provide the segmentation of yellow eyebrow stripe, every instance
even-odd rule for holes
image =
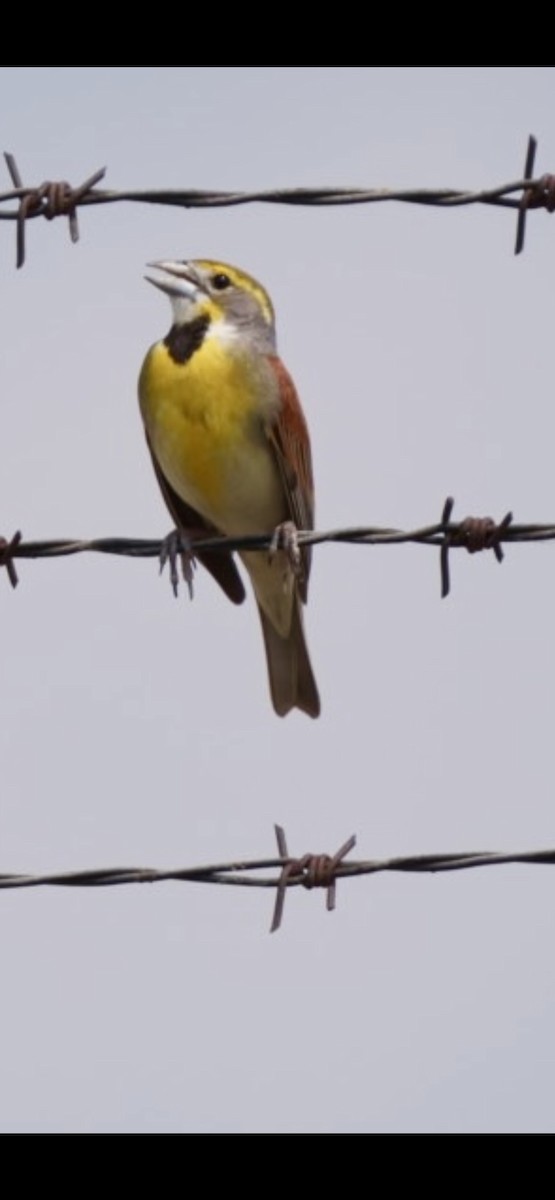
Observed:
[[[235,285],[249,291],[257,300],[268,324],[273,324],[275,319],[274,309],[268,293],[254,278],[247,273],[225,263],[209,260],[197,260],[199,266],[204,270],[215,273],[221,272],[227,274]]]

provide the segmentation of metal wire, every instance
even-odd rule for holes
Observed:
[[[28,220],[43,216],[50,221],[57,216],[68,216],[71,240],[78,241],[77,209],[94,205],[126,202],[154,204],[186,208],[217,208],[255,203],[324,207],[347,205],[380,203],[392,201],[445,208],[457,208],[479,204],[516,209],[518,213],[515,253],[520,253],[524,245],[526,215],[529,209],[542,207],[551,213],[555,206],[555,177],[545,174],[536,179],[532,178],[537,143],[535,137],[529,136],[523,177],[494,187],[476,190],[413,188],[406,189],[345,187],[301,187],[232,192],[219,190],[175,189],[105,190],[95,186],[105,176],[106,168],[99,169],[75,189],[66,181],[57,182],[47,181],[37,186],[25,186],[13,154],[5,152],[4,156],[13,186],[10,190],[0,193],[0,206],[16,202],[17,208],[0,212],[0,220],[17,221],[17,249],[16,266],[21,267],[25,260],[25,227]]]
[[[444,503],[440,521],[407,531],[388,527],[363,526],[324,531],[297,531],[298,546],[337,543],[356,545],[397,545],[409,543],[432,546],[440,549],[441,594],[443,598],[450,592],[449,551],[455,548],[464,548],[471,554],[491,549],[500,563],[503,558],[502,543],[527,542],[541,542],[555,540],[555,523],[515,524],[509,511],[498,524],[490,517],[467,517],[458,523],[451,520],[454,502],[451,496]],[[167,558],[167,539],[102,538],[94,539],[57,539],[23,542],[19,530],[10,541],[0,537],[0,565],[7,568],[11,585],[15,587],[18,581],[14,564],[16,559],[37,559],[61,557],[86,552],[93,552],[138,558],[159,558],[164,563]],[[220,537],[209,538],[187,537],[187,546],[183,557],[206,550],[227,552],[244,550],[271,551],[273,535],[234,538]],[[186,576],[190,585],[190,570]]]
[[[274,856],[256,859],[160,870],[148,867],[116,867],[34,875],[12,874],[0,874],[0,889],[29,888],[42,886],[95,887],[137,883],[155,883],[169,880],[236,885],[245,887],[276,888],[279,884],[279,878],[260,876],[249,878],[247,872],[272,869],[281,870],[290,863],[288,858]],[[381,860],[356,860],[340,863],[335,870],[336,878],[352,877],[386,872],[433,873],[507,864],[544,864],[555,865],[555,848],[533,851],[505,852],[469,852],[395,857]],[[307,886],[304,877],[289,876],[286,887]]]
[[[447,188],[412,188],[408,189],[341,187],[300,187],[231,192],[222,190],[184,189],[89,190],[75,201],[78,207],[121,202],[139,202],[189,208],[206,208],[236,206],[252,203],[283,204],[293,206],[334,206],[394,201],[440,207],[456,207],[483,204],[519,209],[520,201],[511,197],[513,193],[538,186],[540,182],[524,177],[491,188],[474,191],[463,191]],[[0,194],[0,204],[27,198],[52,185],[41,184],[39,188],[19,186]],[[17,220],[17,210],[0,214],[3,220]],[[28,213],[29,218],[47,215],[41,207]],[[106,171],[104,167],[94,176],[102,178]],[[5,158],[14,162],[13,156],[5,154]]]
[[[270,932],[275,932],[281,923],[286,892],[290,887],[321,888],[326,889],[328,911],[334,908],[336,880],[387,872],[430,873],[466,870],[479,867],[515,864],[540,864],[555,865],[555,849],[512,852],[473,852],[418,855],[344,862],[344,857],[356,843],[353,836],[333,856],[308,854],[299,859],[288,857],[283,828],[274,826],[279,848],[282,852],[279,856],[170,869],[116,867],[36,875],[0,874],[0,889],[16,889],[49,886],[94,888],[99,887],[172,881],[216,884],[277,890]],[[276,876],[251,874],[272,869],[280,873]]]

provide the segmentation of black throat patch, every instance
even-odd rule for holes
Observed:
[[[205,315],[201,315],[190,322],[179,325],[173,325],[163,343],[168,349],[170,356],[176,363],[183,364],[191,358],[195,351],[199,349],[203,341],[211,319]]]

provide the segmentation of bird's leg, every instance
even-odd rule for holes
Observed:
[[[297,527],[291,520],[280,523],[275,529],[271,541],[268,553],[269,561],[273,560],[277,552],[281,551],[286,555],[290,568],[297,579],[302,579],[304,574],[301,551],[299,544]]]
[[[176,528],[162,541],[160,553],[160,574],[169,561],[170,581],[174,595],[178,597],[179,578],[177,562],[180,558],[183,578],[187,585],[190,598],[193,599],[193,576],[196,562],[190,537],[183,529]]]

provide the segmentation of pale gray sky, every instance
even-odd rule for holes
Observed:
[[[306,627],[323,703],[322,719],[276,718],[269,702],[261,636],[252,599],[237,610],[199,570],[194,601],[173,598],[155,563],[89,556],[20,565],[17,591],[0,575],[2,629],[0,871],[43,872],[115,865],[169,867],[274,853],[273,823],[284,824],[292,852],[332,851],[354,831],[360,858],[462,850],[521,850],[555,846],[555,772],[552,749],[555,703],[554,548],[511,546],[501,568],[491,556],[452,555],[453,595],[440,602],[437,553],[423,547],[316,549]],[[291,892],[280,934],[268,936],[273,894],[175,883],[88,891],[43,890],[0,893],[2,964],[0,1129],[4,1131],[553,1131],[555,968],[552,952],[554,868],[514,866],[433,877],[389,875],[339,883],[337,912],[327,915],[322,893]],[[456,515],[513,513],[521,521],[555,519],[552,295],[555,225],[545,213],[531,214],[524,256],[513,258],[515,215],[486,207],[443,212],[393,204],[315,210],[262,205],[198,212],[124,204],[81,211],[81,242],[71,245],[65,221],[29,225],[27,265],[16,273],[14,226],[2,222],[0,534],[22,528],[25,538],[164,535],[171,527],[145,450],[135,384],[145,350],[169,328],[168,301],[142,280],[146,261],[166,257],[218,257],[254,273],[274,297],[281,354],[296,381],[311,429],[320,528],[367,523],[408,527],[435,520],[448,493],[457,497]],[[484,187],[520,177],[529,132],[538,136],[537,174],[554,168],[555,69],[321,68],[13,68],[0,73],[5,148],[15,154],[25,183],[65,177],[76,184],[106,164],[106,187],[251,189],[300,185]]]

